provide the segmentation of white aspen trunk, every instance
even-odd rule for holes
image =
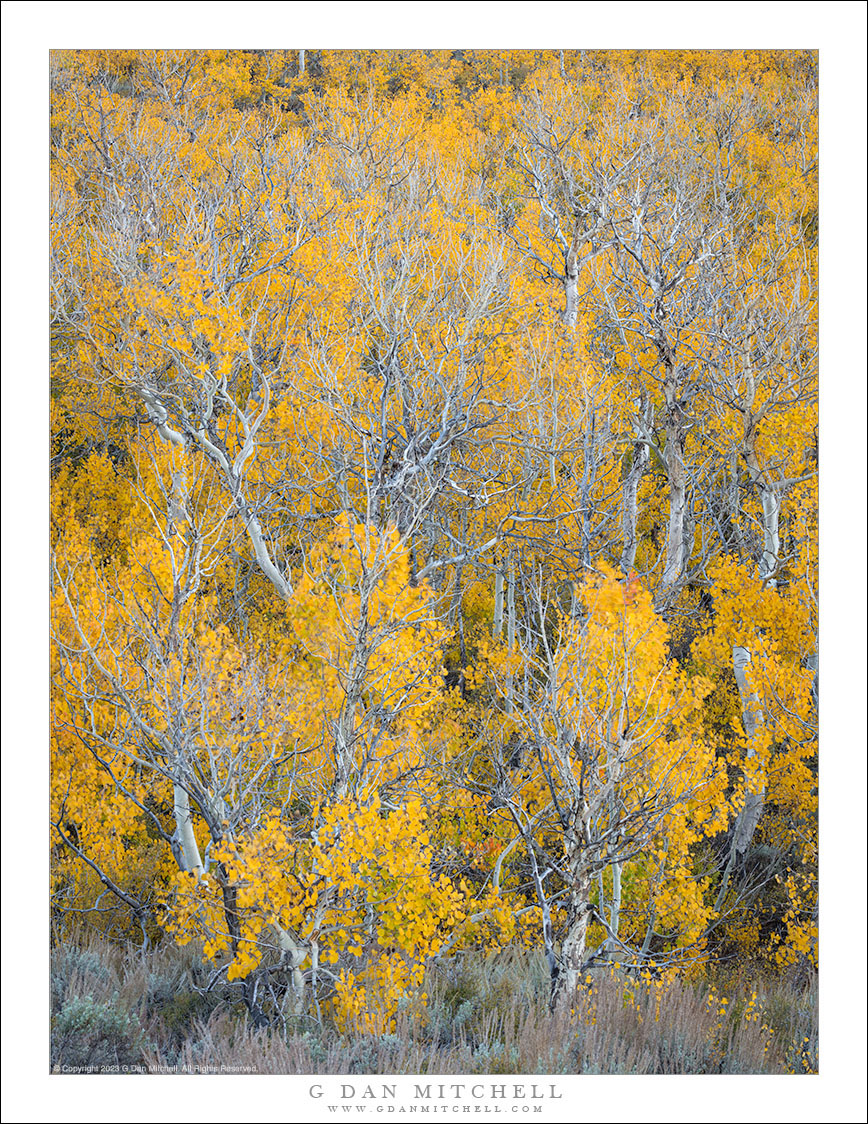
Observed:
[[[685,493],[685,501],[682,534],[682,574],[689,574],[689,565],[695,544],[695,534],[696,528],[692,505],[689,496]]]
[[[686,493],[684,482],[683,464],[677,454],[671,460],[667,457],[670,474],[669,503],[669,518],[667,534],[666,559],[662,580],[663,587],[672,587],[677,583],[683,571],[683,534]]]
[[[186,508],[186,502],[188,494],[186,472],[183,467],[172,473],[172,489],[168,499],[168,508],[167,533],[170,537],[177,533],[181,533],[180,525],[188,519],[188,514]]]
[[[577,229],[573,235],[570,247],[565,258],[565,300],[564,323],[571,328],[576,326],[578,315],[578,287],[579,235]]]
[[[778,582],[774,576],[777,566],[780,548],[779,531],[780,496],[774,488],[763,488],[761,495],[763,514],[764,544],[763,560],[760,571],[761,576],[769,588],[776,588]]]
[[[599,462],[596,429],[595,405],[593,400],[589,403],[588,416],[586,423],[583,459],[583,471],[579,494],[581,510],[580,522],[581,532],[580,557],[584,565],[591,566],[591,545],[592,529],[591,514],[592,506],[591,497]]]
[[[777,588],[776,572],[780,547],[779,532],[780,497],[776,489],[765,484],[759,471],[755,474],[751,471],[760,494],[763,516],[763,549],[759,566],[759,576],[768,588]]]
[[[731,873],[736,860],[747,851],[762,813],[764,804],[764,787],[761,783],[746,789],[744,806],[736,819],[730,853],[715,906],[719,911],[724,901]],[[747,675],[747,668],[751,660],[750,652],[745,647],[733,646],[733,667],[742,703],[743,723],[748,739],[752,739],[763,719],[758,696],[751,689]],[[755,749],[749,745],[747,751],[748,760],[755,756]]]
[[[763,545],[759,566],[759,575],[768,588],[775,588],[777,584],[775,576],[779,555],[779,518],[781,502],[780,493],[765,475],[756,452],[756,441],[758,433],[758,425],[762,416],[762,408],[756,413],[752,412],[756,393],[754,373],[749,351],[746,361],[746,388],[744,400],[744,427],[743,452],[751,480],[760,495],[762,510]]]
[[[728,521],[732,529],[734,544],[741,556],[744,549],[743,539],[740,522],[742,512],[740,488],[739,456],[738,449],[734,448],[730,456],[729,477],[727,492]]]
[[[587,932],[590,915],[590,877],[584,866],[581,836],[575,828],[570,828],[567,833],[565,844],[567,867],[572,877],[572,886],[568,903],[568,931],[562,943],[559,972],[553,989],[552,1008],[572,1003],[581,980],[587,942]],[[574,823],[578,829],[580,817],[576,814]]]
[[[759,494],[762,510],[762,525],[763,539],[762,550],[759,562],[759,575],[768,588],[776,588],[777,582],[775,575],[777,567],[780,547],[779,532],[779,521],[781,502],[780,493],[773,483],[769,482],[762,468],[756,452],[756,439],[757,433],[755,421],[750,417],[747,423],[743,449],[745,459],[751,480]]]
[[[257,517],[249,509],[244,502],[236,501],[252,544],[257,562],[262,570],[276,588],[283,599],[289,601],[292,596],[292,586],[272,561],[262,533],[261,526]]]
[[[780,492],[766,479],[756,454],[756,419],[750,411],[754,398],[754,385],[752,369],[748,363],[747,374],[748,387],[745,410],[745,432],[742,449],[751,480],[759,492],[763,514],[762,519],[763,544],[758,569],[759,575],[769,589],[777,586],[776,572],[779,554],[779,534]],[[733,832],[732,846],[716,904],[718,910],[723,903],[734,863],[749,847],[764,807],[764,785],[757,784],[746,790],[744,807],[737,817]],[[747,648],[736,645],[733,649],[733,666],[742,704],[743,724],[748,739],[753,739],[763,719],[758,696],[750,687],[747,670],[751,657]],[[746,757],[752,758],[756,751],[749,744]]]
[[[622,763],[630,757],[631,743],[620,739],[615,744],[611,739],[612,732],[610,728],[607,734],[608,749],[607,774],[608,780],[611,787],[608,802],[609,830],[618,822],[618,784],[620,780]],[[623,862],[616,858],[609,863],[612,873],[612,892],[609,923],[610,932],[605,943],[605,949],[610,959],[614,959],[619,955],[620,947],[618,943],[622,894],[622,874]],[[613,841],[613,846],[617,848],[617,835]],[[601,901],[600,915],[605,917]],[[624,691],[629,691],[629,685],[625,683]]]
[[[204,870],[193,828],[188,791],[178,783],[173,783],[174,815],[176,826],[175,837],[178,847],[178,853],[176,857],[182,870],[186,872],[195,872],[198,880]]]
[[[586,905],[580,910],[571,924],[562,945],[561,964],[552,1005],[553,1007],[572,1002],[576,994],[581,979],[587,941],[587,932],[589,917],[589,911]]]
[[[620,946],[616,943],[619,936],[620,912],[622,897],[622,864],[619,860],[611,864],[613,877],[612,898],[610,914],[610,949],[612,954],[616,954]]]
[[[654,934],[654,927],[656,920],[656,906],[652,904],[648,923],[644,939],[640,951],[640,955],[642,959],[648,956],[653,938]]]
[[[300,77],[304,75],[305,71],[305,59],[306,51],[302,49],[298,51],[298,73]]]
[[[807,669],[814,672],[811,689],[811,698],[816,711],[819,705],[819,653],[815,650],[812,654],[807,657],[805,663]]]
[[[456,565],[455,582],[450,610],[450,623],[452,628],[457,630],[459,642],[460,674],[460,685],[461,697],[464,698],[466,693],[466,684],[465,675],[467,664],[467,656],[463,614],[463,592],[462,588],[463,568],[463,562],[459,561]],[[467,508],[462,509],[462,543],[467,544]]]
[[[246,442],[245,448],[231,467],[223,453],[211,442],[204,428],[194,433],[194,439],[213,463],[221,470],[228,485],[251,541],[257,562],[284,600],[290,600],[293,591],[290,583],[273,563],[258,520],[253,509],[246,502],[241,492],[241,471],[245,462],[253,452],[252,438]],[[148,414],[155,423],[159,434],[166,442],[183,448],[186,444],[186,436],[167,425],[168,414],[162,402],[149,392],[141,390],[140,395],[145,402]]]
[[[554,946],[554,932],[551,917],[550,905],[543,884],[543,875],[541,875],[534,846],[530,843],[527,847],[527,852],[530,859],[533,879],[541,912],[544,949],[549,970],[553,995],[559,971]]]
[[[762,720],[759,698],[750,685],[747,674],[747,669],[751,659],[750,651],[743,647],[737,646],[733,648],[733,666],[742,704],[743,722],[747,739],[753,739]],[[764,801],[764,785],[759,783],[746,792],[744,808],[737,819],[733,842],[733,850],[739,856],[747,850],[762,813]],[[747,751],[748,760],[755,756],[755,749],[749,744]]]
[[[558,397],[556,391],[552,399],[552,433],[551,446],[552,450],[549,457],[549,463],[550,483],[553,492],[557,489],[557,459],[554,451],[557,447],[558,435]]]
[[[777,583],[775,575],[779,553],[779,528],[780,494],[767,482],[755,451],[756,427],[754,416],[746,412],[743,452],[751,480],[761,495],[763,544],[758,570],[760,577],[769,588],[775,588]],[[765,790],[760,781],[746,788],[744,807],[737,817],[733,830],[732,846],[716,904],[717,910],[723,904],[733,866],[739,857],[747,852],[763,811]],[[733,668],[741,700],[744,730],[748,739],[747,759],[755,757],[755,748],[750,744],[763,720],[758,694],[750,687],[747,670],[752,658],[749,650],[741,646],[733,646]],[[753,382],[752,373],[748,367],[749,403],[753,402]]]
[[[664,459],[669,485],[669,513],[664,570],[661,581],[662,590],[669,590],[676,586],[683,574],[685,549],[684,536],[687,493],[684,457],[686,431],[686,423],[679,384],[681,369],[676,362],[663,328],[665,313],[662,307],[658,310],[659,336],[657,344],[665,374],[663,388],[666,407],[666,441]]]
[[[462,588],[461,583],[463,571],[463,566],[460,562],[456,564],[455,578],[447,616],[448,625],[451,631],[457,628],[461,615],[462,593]]]
[[[620,570],[626,575],[634,568],[637,545],[638,497],[638,488],[640,480],[640,475],[634,462],[624,483],[623,494],[622,521],[622,534],[623,546],[620,561]]]
[[[635,428],[637,439],[632,448],[632,463],[624,481],[622,513],[622,532],[623,546],[619,569],[626,575],[635,566],[635,558],[638,542],[637,526],[638,522],[638,489],[649,463],[649,452],[647,442],[642,439],[642,427],[648,429],[646,414],[647,408],[644,402],[640,402],[639,416],[641,420]]]
[[[333,787],[334,794],[341,799],[346,796],[354,763],[354,746],[356,738],[356,720],[362,705],[364,688],[370,654],[368,645],[370,589],[363,586],[359,609],[359,617],[354,648],[347,674],[344,702],[336,724],[335,739],[335,779]]]
[[[516,632],[515,587],[515,577],[514,562],[510,554],[508,565],[507,588],[507,641],[509,656],[512,657],[515,648]],[[512,713],[514,688],[512,671],[510,669],[506,681],[506,703],[505,707],[506,713]]]
[[[346,460],[343,448],[334,451],[332,458],[335,470],[334,479],[342,509],[345,513],[352,514],[353,506],[349,493],[347,482]]]
[[[140,391],[140,395],[145,403],[148,415],[155,424],[160,437],[169,444],[184,447],[186,443],[184,435],[168,425],[168,413],[164,405],[156,396],[144,391]]]
[[[287,1013],[293,1015],[300,1015],[304,1013],[305,988],[304,975],[300,967],[311,951],[308,947],[295,941],[291,935],[274,921],[272,926],[278,936],[278,942],[282,952],[284,964],[290,973],[291,987],[286,1000]]]
[[[503,633],[504,611],[504,576],[503,571],[499,565],[495,571],[495,586],[494,611],[492,633],[494,639],[500,639]]]
[[[677,583],[683,572],[683,543],[686,500],[686,484],[683,458],[673,434],[671,439],[667,434],[666,464],[669,481],[669,516],[666,547],[666,557],[662,582],[663,587],[672,587]]]

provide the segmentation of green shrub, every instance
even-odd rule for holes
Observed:
[[[99,1003],[91,996],[73,996],[67,999],[52,1022],[51,1045],[51,1068],[59,1067],[61,1071],[79,1069],[109,1069],[122,1066],[137,1066],[142,1064],[143,1033],[137,1019],[117,1006],[117,993],[111,1003]]]

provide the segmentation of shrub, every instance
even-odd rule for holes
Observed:
[[[144,1044],[142,1030],[136,1018],[117,1007],[118,996],[116,992],[109,1003],[99,1003],[91,996],[73,996],[65,1001],[59,1013],[52,1019],[51,1060],[52,1068],[95,1069],[140,1065],[143,1061],[142,1048]]]

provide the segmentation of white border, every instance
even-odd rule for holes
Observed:
[[[821,877],[822,895],[821,1076],[817,1078],[571,1078],[572,1100],[544,1119],[627,1121],[862,1121],[865,1042],[864,754],[866,701],[864,685],[865,615],[865,5],[855,3],[590,3],[477,6],[455,3],[256,3],[209,5],[198,3],[21,3],[3,3],[3,241],[3,546],[5,609],[3,620],[3,805],[4,943],[3,1033],[4,1121],[292,1120],[319,1120],[305,1091],[313,1078],[280,1078],[268,1084],[249,1078],[149,1079],[144,1087],[117,1089],[114,1078],[50,1079],[47,1074],[47,920],[43,823],[47,786],[47,606],[45,572],[48,396],[45,376],[47,51],[52,47],[239,46],[326,42],[334,48],[453,45],[495,48],[571,45],[588,47],[819,48],[821,73],[822,370],[821,377],[822,660]]]

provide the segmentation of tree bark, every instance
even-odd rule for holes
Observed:
[[[371,575],[367,575],[361,594],[354,647],[346,679],[343,704],[336,723],[335,740],[335,778],[332,791],[340,800],[347,795],[354,764],[354,747],[357,737],[356,730],[357,718],[363,705],[363,694],[371,651],[369,640],[370,625],[369,616],[370,599],[372,590]]]
[[[564,323],[569,327],[575,327],[578,319],[578,288],[579,266],[579,251],[581,244],[579,231],[575,228],[569,249],[565,257],[565,300]]]
[[[510,553],[508,568],[506,596],[507,604],[507,642],[509,657],[512,658],[514,652],[516,639],[515,577],[515,567],[513,558]],[[505,707],[506,713],[513,713],[513,675],[511,669],[506,676],[506,698]]]
[[[735,821],[730,852],[715,906],[716,911],[723,906],[733,868],[739,857],[746,853],[762,814],[764,803],[764,784],[746,786],[744,806]],[[757,694],[752,690],[747,677],[747,670],[751,657],[750,652],[745,647],[733,646],[733,668],[741,699],[744,730],[749,741],[753,739],[763,719]],[[747,750],[747,759],[755,757],[755,748],[749,743]]]
[[[622,522],[622,532],[623,546],[620,562],[620,570],[627,576],[634,566],[638,540],[638,489],[649,463],[649,450],[645,435],[648,428],[647,405],[644,395],[639,402],[639,421],[635,427],[637,440],[633,443],[631,463],[623,483]]]
[[[588,924],[592,907],[590,900],[591,874],[585,861],[585,847],[587,831],[587,804],[583,803],[571,812],[564,840],[565,863],[572,880],[567,904],[568,918],[567,934],[562,942],[559,970],[553,982],[552,995],[552,1009],[572,1003],[580,983],[585,956]]]
[[[671,588],[677,585],[684,571],[684,534],[687,490],[684,457],[684,447],[686,432],[681,407],[676,398],[675,376],[670,367],[664,387],[667,405],[665,462],[669,485],[669,516],[666,549],[666,556],[662,582],[663,588]]]
[[[497,564],[495,575],[494,607],[492,633],[494,639],[500,639],[503,633],[504,611],[504,577],[502,564]]]
[[[745,647],[735,646],[733,650],[733,667],[742,703],[743,723],[747,737],[750,741],[755,737],[758,727],[763,722],[758,695],[752,690],[747,677],[747,670],[751,657],[750,652]],[[764,785],[758,783],[745,792],[745,805],[736,822],[733,840],[733,850],[738,857],[746,852],[762,813],[764,802]],[[749,760],[755,758],[755,749],[749,743],[746,756]]]
[[[195,872],[198,878],[202,874],[203,866],[194,832],[188,790],[175,780],[173,785],[174,815],[176,826],[175,839],[177,846],[176,860],[181,870],[187,872]]]
[[[773,483],[769,482],[759,463],[755,447],[756,432],[752,426],[745,439],[744,453],[750,477],[759,494],[762,510],[762,523],[763,541],[759,564],[759,575],[768,589],[777,587],[776,573],[780,549],[779,524],[781,501],[780,491]]]
[[[811,697],[815,712],[819,707],[819,654],[816,650],[806,658],[805,665],[808,670],[814,672],[811,688]]]

